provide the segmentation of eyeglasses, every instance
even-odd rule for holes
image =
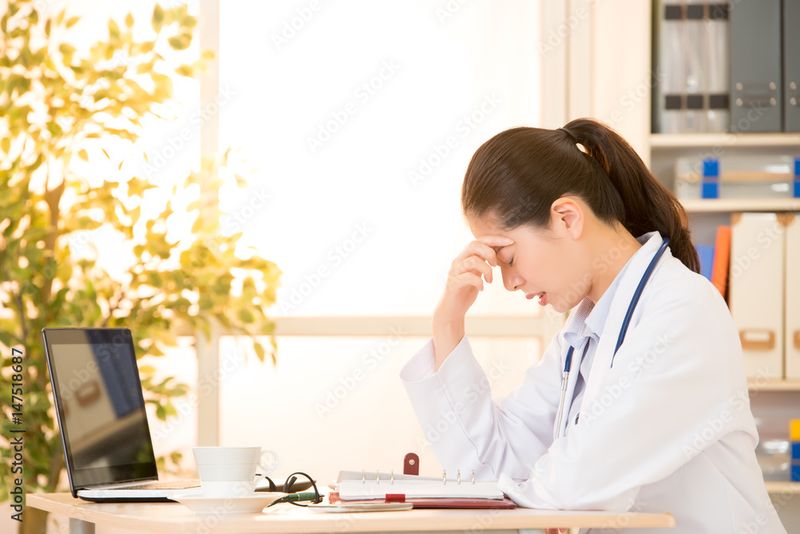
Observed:
[[[280,503],[287,502],[296,506],[308,507],[308,504],[300,504],[296,501],[310,501],[315,504],[322,503],[323,497],[319,492],[315,482],[311,476],[303,472],[294,472],[288,476],[285,482],[282,486],[277,486],[269,476],[261,475],[269,482],[269,491],[272,492],[280,491],[289,494],[273,502],[270,506]],[[313,492],[301,492],[309,488],[313,488]]]

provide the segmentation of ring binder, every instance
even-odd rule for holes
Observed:
[[[443,469],[441,478],[418,476],[407,471],[419,471],[419,457],[412,452],[404,457],[404,474],[395,475],[393,470],[387,475],[378,470],[374,472],[358,471],[341,471],[337,483],[336,492],[331,493],[330,502],[363,502],[402,502],[413,503],[416,508],[496,508],[509,509],[517,506],[499,489],[496,481],[478,481],[473,469],[469,481],[465,480],[461,469],[457,469],[455,479],[448,478],[447,471]]]

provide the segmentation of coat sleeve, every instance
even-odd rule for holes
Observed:
[[[443,468],[454,475],[458,468],[465,474],[474,469],[477,478],[497,480],[500,473],[506,473],[519,477],[527,476],[535,462],[551,445],[554,421],[560,392],[560,344],[556,336],[538,363],[526,371],[523,383],[514,393],[497,403],[492,400],[490,385],[486,375],[474,357],[469,341],[465,335],[438,370],[434,372],[434,355],[432,339],[401,369],[400,375],[427,440],[432,446]]]
[[[635,328],[630,329],[597,396],[581,408],[580,423],[565,436],[557,439],[521,482],[511,473],[503,473],[499,478],[501,489],[520,505],[533,508],[629,510],[640,488],[666,478],[727,433],[749,429],[750,413],[740,347],[734,324],[722,301],[707,294],[713,287],[699,287],[702,298],[693,297],[683,290],[679,297],[665,289],[660,297],[653,300]]]

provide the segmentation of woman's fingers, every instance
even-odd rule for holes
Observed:
[[[471,272],[478,275],[483,275],[488,284],[492,282],[492,267],[486,263],[483,258],[473,255],[461,261],[460,269],[456,269],[456,275],[458,271],[465,272]]]
[[[452,268],[453,274],[458,274],[461,272],[472,272],[478,275],[483,275],[485,280],[489,283],[493,281],[492,266],[498,265],[496,250],[492,247],[500,248],[507,246],[513,243],[511,239],[499,236],[482,236],[482,237],[469,243],[453,262]]]
[[[452,275],[449,280],[451,289],[455,290],[466,287],[474,287],[479,290],[483,290],[483,280],[479,275],[469,272],[464,272]]]
[[[472,255],[478,255],[491,265],[496,266],[498,262],[495,248],[499,248],[513,244],[513,240],[504,237],[496,236],[482,236],[482,237],[469,243],[461,253],[457,256],[455,261],[463,260]]]
[[[452,321],[462,320],[467,311],[477,298],[478,292],[484,289],[484,278],[488,284],[493,280],[492,267],[498,265],[496,250],[514,243],[511,239],[499,236],[483,236],[468,244],[464,249],[453,261],[446,282],[447,288],[441,302],[437,307],[437,315]]]

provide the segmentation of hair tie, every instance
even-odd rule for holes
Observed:
[[[578,150],[582,152],[588,156],[592,156],[591,155],[585,146],[577,140],[577,138],[568,130],[564,128],[557,128],[566,134],[570,140],[574,143]]]
[[[577,144],[577,140],[573,134],[569,131],[566,129],[562,127],[561,127],[557,129],[560,130],[566,134],[572,141],[572,142]]]

